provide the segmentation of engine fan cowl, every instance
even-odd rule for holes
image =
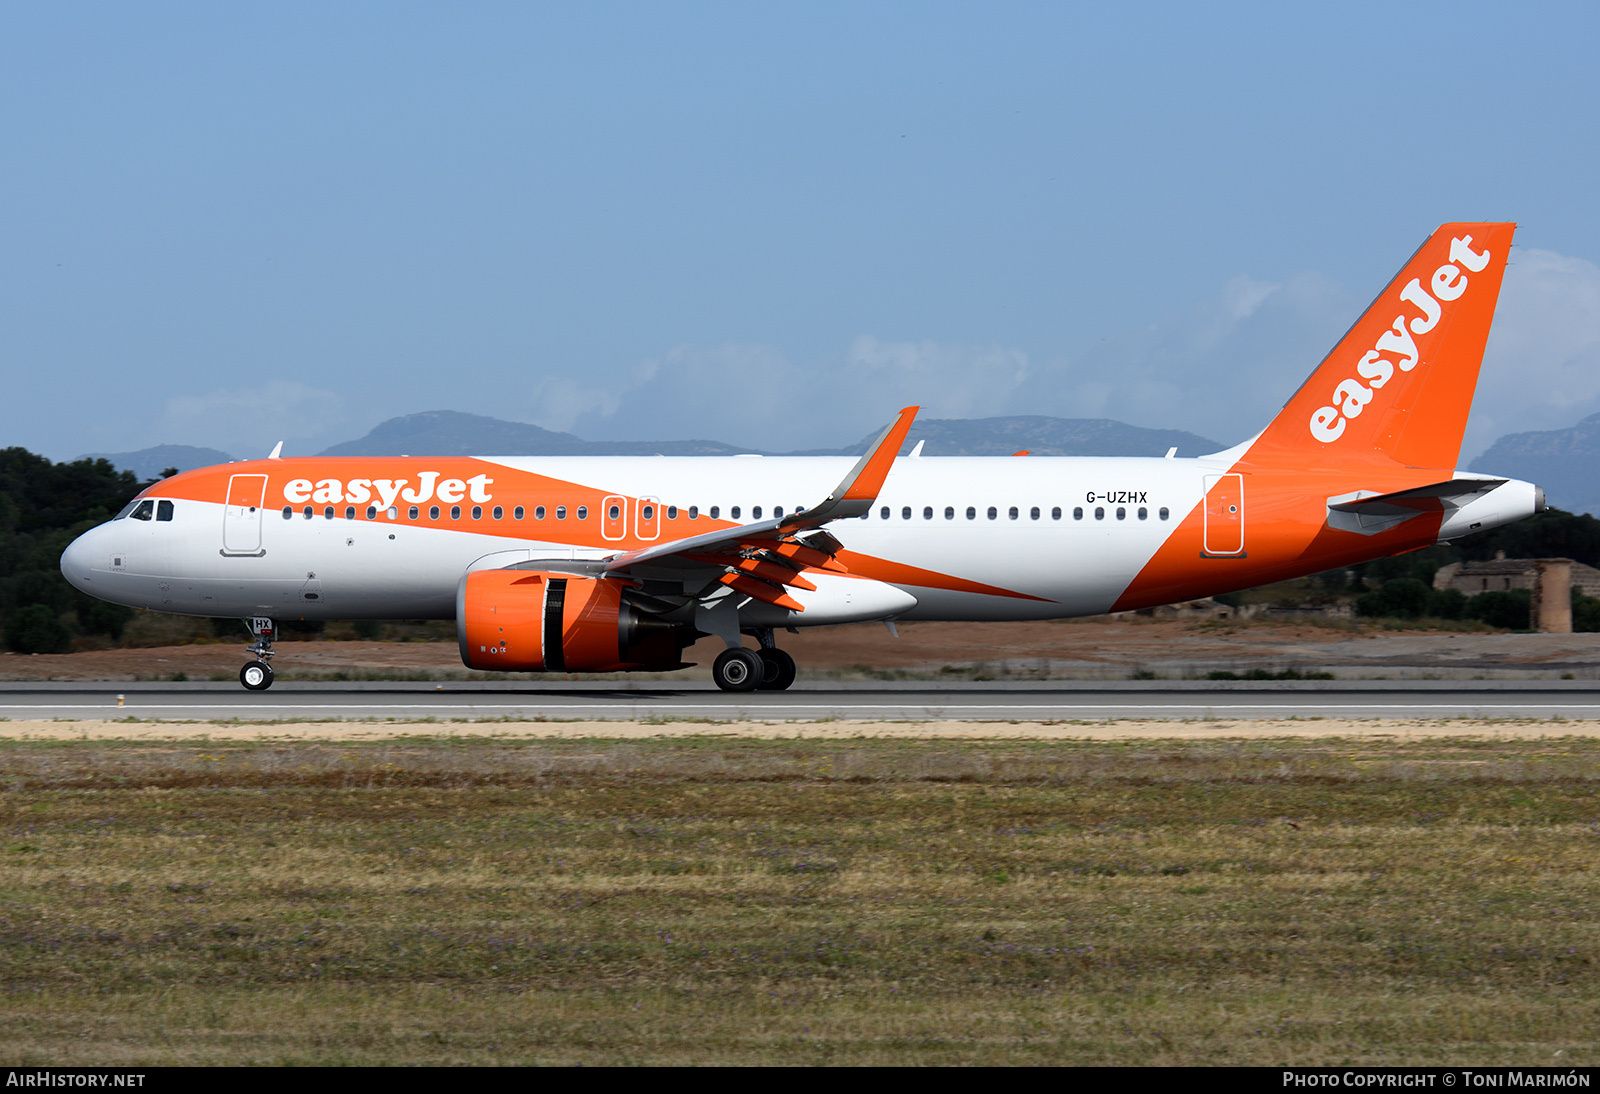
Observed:
[[[621,580],[543,571],[515,570],[482,570],[467,573],[458,587],[457,608],[458,639],[463,663],[473,669],[496,671],[602,672],[632,670],[668,670],[679,666],[681,651],[673,626],[642,611],[624,597],[628,584]]]

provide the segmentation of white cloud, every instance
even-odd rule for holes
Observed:
[[[532,421],[543,428],[559,431],[570,431],[577,421],[587,415],[611,416],[618,408],[621,396],[615,388],[586,386],[573,377],[560,376],[542,378],[534,383]]]
[[[1464,448],[1464,464],[1504,433],[1563,428],[1600,409],[1600,268],[1588,261],[1536,248],[1514,249],[1488,344]]]
[[[1304,272],[1275,284],[1240,276],[1230,280],[1216,297],[1185,312],[1140,330],[1108,335],[1081,353],[1039,368],[1017,401],[1032,412],[1071,417],[1109,417],[1145,426],[1183,429],[1229,445],[1261,429],[1313,369],[1350,322],[1360,305],[1344,287],[1315,272]]]
[[[278,440],[294,441],[321,437],[346,424],[343,397],[333,392],[294,381],[273,379],[249,388],[220,389],[196,396],[180,396],[169,398],[158,435],[182,437],[185,443],[214,447],[244,457],[265,455]]]
[[[816,361],[796,362],[773,346],[746,343],[680,346],[616,379],[565,376],[535,383],[533,419],[548,428],[569,429],[587,438],[714,438],[768,450],[834,446],[860,439],[906,404],[919,404],[925,417],[969,418],[1016,414],[1117,418],[1143,425],[1182,428],[1229,443],[1260,429],[1326,352],[1358,306],[1342,287],[1312,272],[1276,284],[1236,276],[1210,301],[1163,323],[1105,338],[1083,352],[1036,361],[1016,346],[886,340],[861,334],[839,353]]]
[[[1135,330],[1107,333],[1074,352],[1039,357],[1017,346],[886,340],[864,333],[833,356],[798,362],[774,346],[746,343],[680,346],[616,379],[565,377],[538,382],[534,420],[590,438],[712,438],[769,450],[833,446],[859,440],[906,404],[921,404],[924,417],[980,417],[1015,414],[1113,418],[1144,426],[1184,429],[1228,445],[1264,427],[1354,321],[1369,298],[1313,270],[1274,282],[1234,276],[1209,300]],[[1509,268],[1463,452],[1463,466],[1503,432],[1564,427],[1600,409],[1600,266],[1547,251],[1518,249]]]
[[[769,450],[834,446],[850,443],[887,421],[898,408],[916,401],[933,417],[978,417],[1013,412],[1014,395],[1029,376],[1029,360],[1023,351],[1009,347],[948,345],[931,342],[889,342],[864,334],[836,355],[814,362],[796,362],[774,346],[746,343],[678,346],[659,358],[647,360],[621,380],[565,378],[541,381],[534,387],[534,419],[548,428],[567,428],[587,438],[712,438]]]

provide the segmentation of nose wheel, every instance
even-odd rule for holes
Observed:
[[[239,675],[240,682],[246,689],[254,691],[263,691],[270,687],[273,682],[274,676],[273,670],[268,662],[261,660],[256,660],[248,663],[241,668]]]

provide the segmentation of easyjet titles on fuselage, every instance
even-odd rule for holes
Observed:
[[[422,504],[435,498],[446,504],[460,503],[465,497],[476,503],[488,502],[493,499],[487,488],[496,480],[482,473],[467,479],[443,478],[437,470],[420,472],[418,485],[410,490],[405,488],[411,480],[353,478],[347,481],[331,478],[315,481],[302,478],[288,481],[283,488],[284,501],[297,505],[309,502],[327,505],[344,503],[363,504],[373,501],[381,508],[388,509],[399,499],[412,504]]]

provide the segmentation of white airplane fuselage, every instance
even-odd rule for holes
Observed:
[[[795,666],[773,643],[772,629],[870,620],[1022,620],[1088,615],[1214,595],[1410,551],[1526,517],[1544,507],[1542,493],[1531,484],[1454,470],[1515,225],[1447,223],[1431,236],[1261,434],[1227,451],[1194,458],[897,457],[917,411],[907,407],[863,457],[376,457],[268,459],[196,469],[153,484],[119,517],[84,534],[62,554],[62,573],[84,593],[135,607],[193,615],[246,617],[266,635],[273,619],[456,618],[463,660],[474,667],[610,670],[669,665],[700,634],[717,634],[729,647],[712,674],[725,687],[788,686]],[[759,638],[762,656],[743,657],[741,634]],[[271,673],[256,672],[246,687],[268,687]]]

